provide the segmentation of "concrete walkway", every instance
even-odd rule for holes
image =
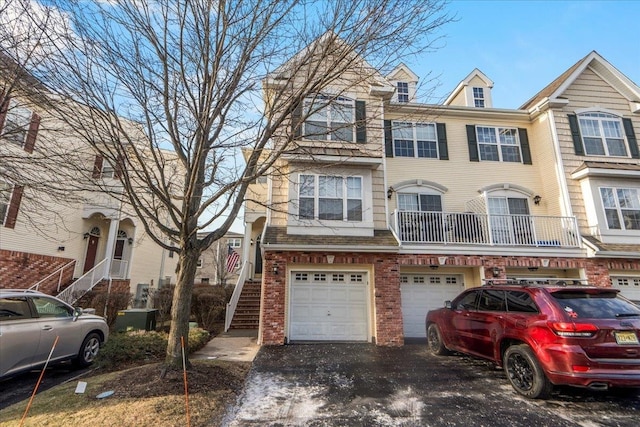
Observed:
[[[216,359],[229,361],[252,362],[254,359],[260,347],[257,343],[257,330],[232,330],[218,335],[208,342],[205,347],[191,355],[191,359]]]

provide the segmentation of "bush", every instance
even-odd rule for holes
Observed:
[[[157,309],[158,311],[156,319],[157,325],[157,329],[162,330],[163,326],[170,320],[172,303],[173,296],[175,285],[165,285],[158,290],[152,291],[150,297],[152,298],[153,308]]]
[[[168,334],[163,332],[149,331],[132,331],[130,332],[112,334],[104,346],[99,353],[96,362],[99,366],[110,368],[136,363],[140,364],[158,362],[164,360],[168,341]],[[190,354],[204,347],[209,340],[210,335],[207,331],[197,328],[191,328],[189,332],[187,353]]]
[[[191,312],[197,322],[199,327],[211,332],[216,329],[216,324],[224,321],[226,306],[230,298],[230,294],[225,286],[213,286],[206,284],[200,284],[194,286],[192,295]]]
[[[103,316],[105,313],[105,305],[107,305],[106,314],[107,322],[110,328],[114,326],[118,311],[126,309],[131,301],[132,297],[131,293],[121,292],[111,292],[109,295],[106,289],[101,289],[99,290],[93,290],[89,292],[80,299],[76,305],[83,307],[88,307],[95,308],[97,315]]]

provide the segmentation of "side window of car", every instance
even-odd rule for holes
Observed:
[[[472,291],[463,296],[454,306],[455,309],[462,310],[475,310],[477,305],[477,297],[480,293],[476,291]]]
[[[0,322],[5,321],[14,320],[24,318],[30,318],[31,314],[28,302],[25,297],[9,297],[5,298],[0,298]]]
[[[505,292],[500,290],[483,290],[479,301],[478,310],[483,311],[506,311],[505,296]]]
[[[531,297],[527,292],[519,291],[507,291],[506,295],[507,303],[507,308],[509,312],[534,313],[539,313],[538,309]]]
[[[37,312],[40,317],[71,317],[73,313],[71,309],[63,303],[53,299],[44,297],[32,297]]]

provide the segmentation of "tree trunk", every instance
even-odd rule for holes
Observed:
[[[181,252],[178,266],[177,279],[177,283],[174,291],[171,312],[171,322],[165,364],[168,368],[182,368],[182,350],[181,337],[184,337],[185,352],[187,351],[188,343],[189,321],[190,317],[193,286],[197,268],[197,264],[200,254],[196,249],[186,249]],[[187,359],[187,365],[190,365]]]

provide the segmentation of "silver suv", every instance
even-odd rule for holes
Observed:
[[[45,364],[57,337],[59,337],[51,358],[51,363],[71,360],[78,366],[82,367],[91,364],[97,355],[100,347],[107,341],[109,330],[106,321],[103,317],[85,313],[79,308],[75,308],[52,296],[38,292],[25,290],[0,290],[0,378],[8,377],[20,372],[41,367]]]

